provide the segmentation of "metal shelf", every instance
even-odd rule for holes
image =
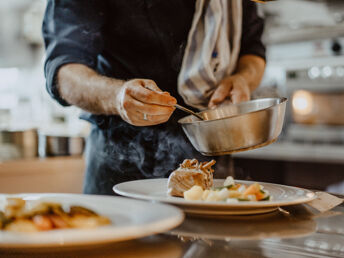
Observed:
[[[286,70],[300,70],[307,69],[314,66],[318,66],[321,67],[325,65],[330,66],[344,66],[344,55],[339,55],[341,56],[334,56],[318,57],[314,57],[299,59],[289,59],[281,60],[283,59],[275,60],[269,60],[268,65],[271,67],[278,67],[282,68]]]
[[[325,163],[337,163],[344,164],[344,145],[322,144],[300,143],[289,142],[277,142],[268,146],[259,149],[233,154],[233,158],[247,158],[267,160],[297,161],[309,162],[316,163],[314,162]]]
[[[264,33],[264,41],[267,45],[272,44],[277,44],[294,42],[303,41],[317,40],[321,39],[336,38],[344,35],[344,24],[341,23],[333,26],[304,27],[297,29],[286,27],[271,27],[267,28],[268,33]]]

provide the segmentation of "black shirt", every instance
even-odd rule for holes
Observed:
[[[145,78],[154,80],[161,89],[168,91],[177,98],[179,103],[184,104],[182,99],[177,92],[177,80],[182,60],[188,34],[193,19],[195,0],[175,0],[171,1],[159,0],[49,0],[43,23],[43,32],[46,48],[45,72],[47,89],[51,96],[61,104],[67,106],[67,102],[61,98],[57,90],[55,79],[57,71],[62,65],[69,63],[78,63],[86,65],[96,70],[101,74],[119,79]],[[261,35],[263,31],[263,21],[257,14],[256,4],[248,0],[243,0],[243,26],[240,55],[251,54],[265,58],[265,49],[261,41]],[[107,116],[89,115],[85,119],[103,123]]]

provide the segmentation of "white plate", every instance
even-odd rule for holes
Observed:
[[[60,203],[65,207],[72,205],[79,205],[93,210],[99,214],[109,217],[113,221],[111,225],[99,227],[94,229],[72,229],[56,230],[34,233],[17,233],[0,231],[0,248],[30,248],[58,246],[68,246],[96,244],[138,238],[166,231],[179,225],[183,220],[184,216],[182,211],[172,206],[161,204],[145,202],[126,198],[118,197],[90,195],[72,194],[21,194],[19,195],[0,195],[0,210],[3,210],[6,201],[6,197],[13,196],[23,197],[25,200],[52,202],[56,202]]]
[[[255,214],[259,213],[270,212],[280,206],[294,205],[308,202],[316,198],[316,195],[311,191],[304,189],[295,187],[259,182],[267,190],[268,190],[273,198],[271,201],[262,201],[231,203],[219,202],[187,201],[182,198],[167,196],[167,178],[162,179],[153,179],[139,180],[122,183],[114,186],[114,191],[118,194],[133,198],[163,202],[173,204],[183,208],[185,212],[194,214],[205,215],[234,215]],[[214,179],[214,186],[222,186],[224,181],[223,179]],[[252,181],[248,181],[236,180],[237,183],[244,184],[252,184]]]

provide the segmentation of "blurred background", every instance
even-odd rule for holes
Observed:
[[[284,130],[278,142],[263,148],[233,155],[236,177],[293,185],[344,194],[344,0],[280,0],[265,4],[259,4],[259,12],[266,20],[264,39],[267,49],[267,69],[260,87],[254,94],[254,98],[274,96],[286,96],[289,100]],[[84,140],[89,130],[89,124],[78,119],[79,110],[73,107],[62,108],[46,94],[43,70],[44,49],[41,33],[41,24],[46,2],[45,0],[0,0],[0,163],[0,192],[31,191],[57,191],[80,192],[84,165],[81,157],[84,145]],[[63,157],[64,165],[61,172],[61,162],[55,157]],[[56,183],[51,187],[51,179]]]

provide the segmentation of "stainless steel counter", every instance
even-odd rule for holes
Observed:
[[[203,218],[187,217],[184,223],[177,228],[169,232],[137,240],[104,245],[70,249],[42,249],[29,251],[25,250],[12,250],[0,251],[0,257],[198,257],[280,257],[344,257],[344,204],[334,209],[334,210],[321,214],[304,205],[292,206],[279,211],[262,215],[256,215],[221,218]]]
[[[259,149],[233,154],[233,158],[247,158],[267,160],[295,161],[314,162],[320,162],[342,164],[344,163],[344,150],[343,145],[323,144],[301,143],[283,141],[281,142],[277,142],[265,147]]]

